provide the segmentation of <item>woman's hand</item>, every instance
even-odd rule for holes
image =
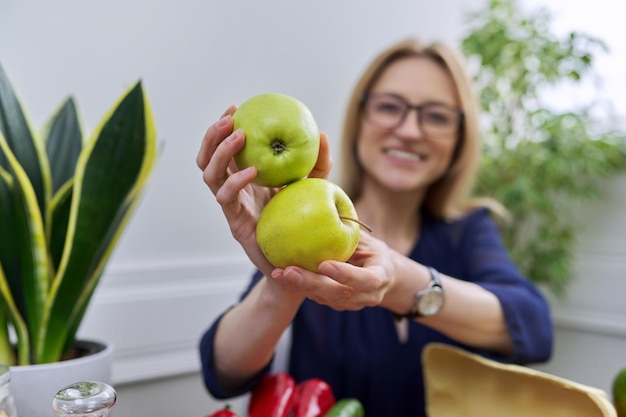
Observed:
[[[260,186],[252,183],[258,172],[254,166],[239,171],[232,158],[245,144],[245,134],[240,130],[233,131],[233,124],[232,115],[236,109],[234,105],[229,107],[218,121],[209,127],[204,137],[196,159],[197,166],[203,171],[203,179],[212,191],[221,207],[234,238],[240,243],[250,260],[262,271],[267,275],[274,268],[261,252],[256,241],[255,229],[260,213],[269,200],[279,189]],[[317,163],[309,176],[313,177],[327,177],[332,164],[327,136],[321,133],[320,142],[320,151]]]
[[[296,267],[288,267],[284,269],[275,269],[271,277],[284,285],[296,289],[305,296],[320,304],[326,305],[338,311],[349,310],[359,310],[365,307],[381,305],[394,283],[395,271],[395,266],[391,260],[394,253],[384,242],[375,238],[366,232],[362,232],[358,247],[348,262],[330,261],[325,261],[320,264],[319,274]]]

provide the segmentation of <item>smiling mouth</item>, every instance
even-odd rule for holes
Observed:
[[[410,161],[421,161],[425,159],[421,156],[414,153],[409,152],[395,149],[387,149],[385,152],[386,154],[395,158]]]

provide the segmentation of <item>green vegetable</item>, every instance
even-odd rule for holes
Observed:
[[[364,410],[363,406],[359,400],[352,398],[345,398],[336,402],[334,406],[323,416],[326,417],[364,417]]]
[[[618,372],[613,381],[612,386],[613,401],[618,417],[626,417],[626,366]]]

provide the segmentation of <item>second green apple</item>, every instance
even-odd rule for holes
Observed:
[[[360,235],[360,224],[357,219],[357,213],[351,200],[342,188],[328,180],[319,178],[308,178],[299,180],[288,185],[272,197],[261,213],[256,228],[256,239],[261,250],[270,262],[277,267],[298,266],[317,273],[320,262],[327,260],[346,261],[351,257],[357,246]]]

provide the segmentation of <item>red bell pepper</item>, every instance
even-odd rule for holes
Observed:
[[[248,417],[287,417],[294,408],[297,402],[297,393],[295,380],[288,373],[280,372],[275,374],[267,375],[253,388],[248,408]]]
[[[298,395],[298,403],[296,407],[294,417],[321,417],[325,415],[335,403],[335,398],[331,388],[326,382],[318,378],[312,378],[300,382],[297,387]]]
[[[230,410],[230,406],[226,405],[225,407],[205,417],[238,417],[235,413]]]

